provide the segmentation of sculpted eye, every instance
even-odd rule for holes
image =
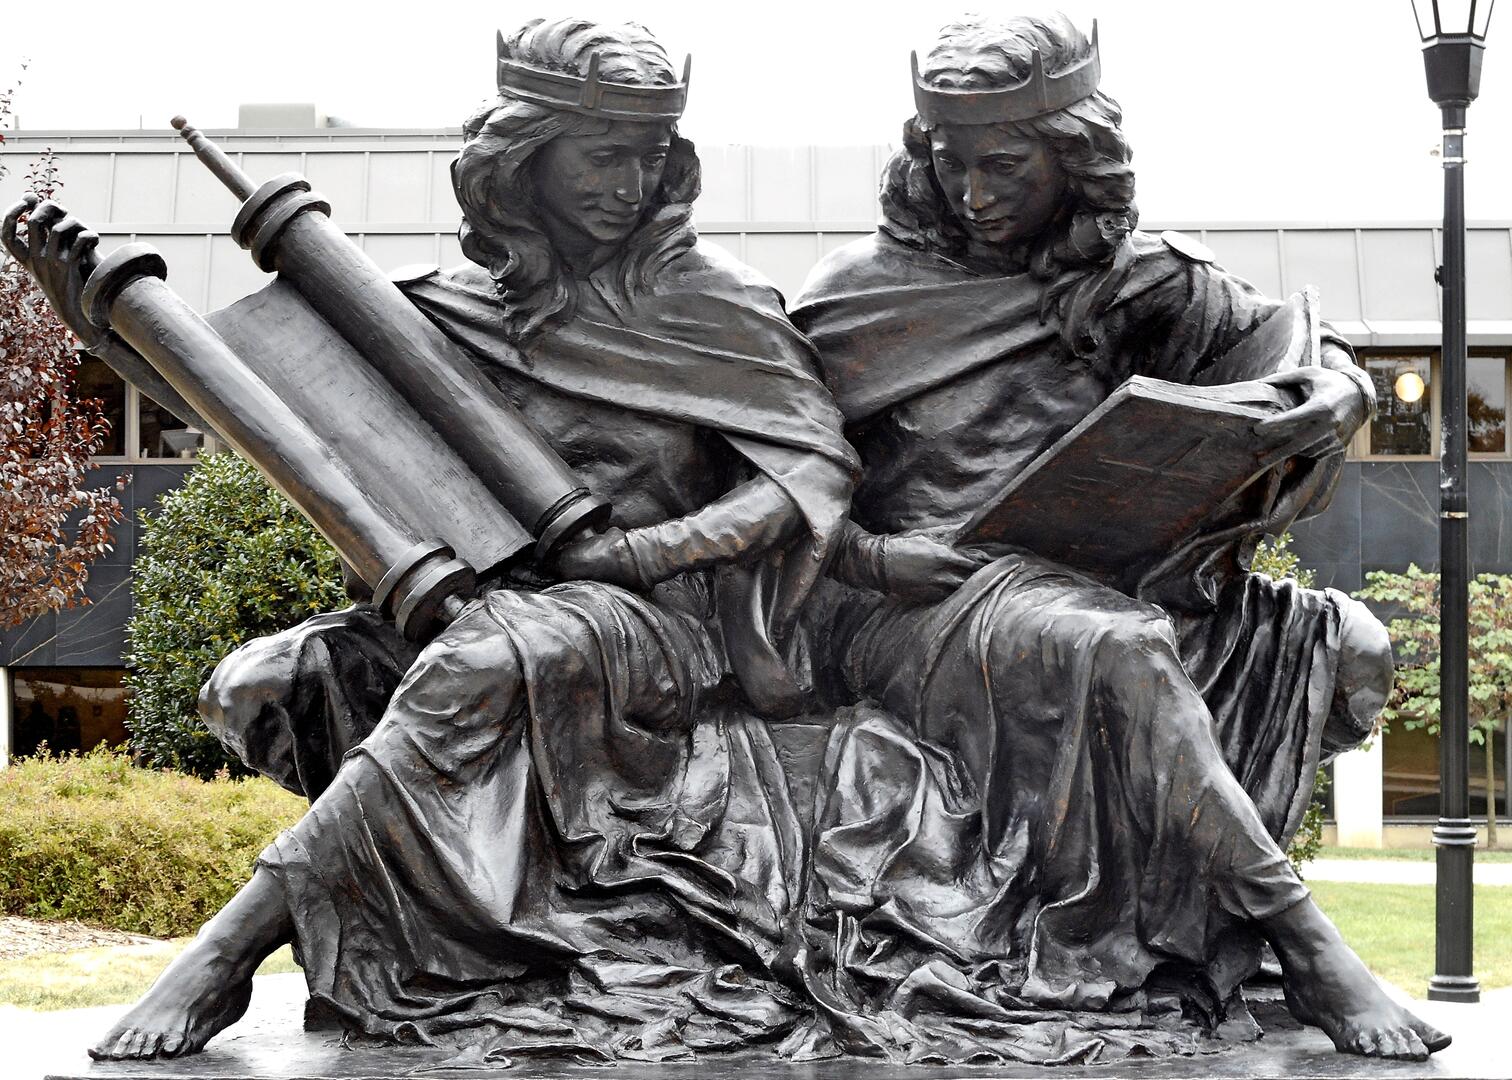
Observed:
[[[664,165],[668,155],[664,152],[657,151],[644,156],[643,161],[647,167],[656,168]]]
[[[993,162],[993,171],[1000,174],[1006,175],[1010,175],[1018,170],[1020,162],[1004,159],[1000,159]]]
[[[614,151],[609,150],[592,152],[587,156],[591,163],[598,166],[607,166],[612,165],[615,161],[616,156]]]
[[[946,155],[936,157],[935,161],[937,169],[949,172],[958,172],[962,167],[961,162],[956,158]]]

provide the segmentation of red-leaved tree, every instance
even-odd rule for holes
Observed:
[[[0,626],[13,625],[46,612],[88,601],[82,594],[91,562],[112,548],[112,526],[122,519],[122,506],[109,487],[86,487],[91,456],[99,451],[110,431],[99,400],[74,397],[78,356],[75,338],[54,313],[25,270],[7,256],[0,265]],[[46,199],[59,187],[54,156],[49,148],[25,176],[27,189]],[[0,92],[0,129],[9,126],[15,86]],[[0,180],[8,170],[0,156]]]

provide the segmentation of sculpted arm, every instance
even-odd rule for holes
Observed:
[[[1211,369],[1279,304],[1236,276],[1205,260],[1194,259],[1130,303],[1137,337],[1152,342],[1142,373],[1183,382],[1212,382]],[[1375,394],[1368,376],[1355,364],[1352,349],[1330,326],[1323,324],[1319,364],[1265,376],[1258,381],[1289,390],[1299,404],[1257,426],[1256,432],[1281,456],[1301,455],[1320,456],[1343,450],[1355,432],[1375,410]]]
[[[834,578],[852,586],[919,601],[943,600],[961,586],[985,561],[984,557],[956,549],[946,536],[924,531],[885,535],[873,534],[851,521],[846,521],[829,572]]]
[[[690,514],[655,525],[625,531],[615,528],[571,544],[559,556],[558,567],[565,578],[599,580],[634,588],[646,588],[685,572],[711,568],[723,563],[749,561],[797,536],[806,526],[797,505],[772,478],[763,475],[736,486],[725,495]]]

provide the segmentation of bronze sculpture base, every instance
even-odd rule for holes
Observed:
[[[654,1063],[621,1062],[611,1070],[556,1060],[515,1059],[511,1066],[438,1068],[450,1052],[417,1046],[398,1047],[358,1042],[345,1047],[339,1031],[299,1029],[305,997],[302,977],[292,975],[261,978],[248,1016],[197,1055],[156,1062],[89,1062],[80,1051],[70,1064],[51,1067],[46,1080],[407,1080],[420,1075],[452,1080],[555,1080],[612,1075],[617,1080],[730,1080],[750,1076],[773,1080],[916,1080],[1049,1077],[1059,1080],[1254,1080],[1258,1078],[1395,1078],[1399,1080],[1507,1080],[1512,1077],[1512,1061],[1497,1053],[1490,1025],[1492,1006],[1455,1011],[1456,1045],[1424,1062],[1381,1061],[1337,1053],[1321,1031],[1302,1027],[1288,1015],[1274,988],[1262,986],[1247,997],[1266,1036],[1235,1050],[1186,1058],[1129,1061],[1094,1067],[891,1065],[872,1059],[850,1058],[799,1064],[781,1062],[758,1052],[703,1056],[695,1060]]]

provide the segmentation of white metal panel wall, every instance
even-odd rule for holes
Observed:
[[[1288,294],[1309,285],[1318,287],[1322,311],[1331,321],[1358,320],[1362,318],[1355,232],[1351,229],[1329,230],[1298,229],[1285,231],[1284,237],[1283,290]]]
[[[133,154],[116,154],[110,211],[106,220],[112,223],[153,224],[176,222],[174,203],[177,155]],[[67,171],[62,174],[67,182]]]
[[[1474,271],[1467,274],[1466,287],[1467,316],[1471,320],[1512,320],[1512,232],[1499,230],[1470,230],[1467,235],[1466,264]]]
[[[115,243],[135,233],[165,249],[174,286],[197,308],[214,307],[233,301],[267,280],[225,235],[236,204],[179,140],[154,133],[10,133],[0,153],[12,172],[0,185],[0,204],[19,196],[27,164],[45,144],[57,149],[66,205]],[[694,215],[703,235],[761,271],[792,299],[819,257],[874,227],[879,174],[892,150],[884,146],[765,147],[700,144],[705,184]],[[457,131],[384,132],[319,129],[308,132],[227,132],[215,136],[256,181],[287,171],[303,172],[333,205],[333,215],[381,265],[461,261],[455,234],[459,217],[448,170],[461,140]],[[1310,283],[1320,287],[1325,315],[1346,328],[1357,343],[1428,344],[1437,333],[1438,291],[1431,278],[1439,244],[1433,224],[1316,226],[1208,223],[1184,226],[1204,239],[1225,266],[1275,297]],[[1475,342],[1512,341],[1512,232],[1504,224],[1472,227],[1469,237],[1469,310]]]
[[[1220,264],[1233,273],[1247,280],[1263,293],[1274,296],[1281,292],[1281,271],[1280,248],[1275,230],[1235,230],[1220,232],[1208,232],[1206,238]]]
[[[1386,321],[1436,321],[1439,317],[1438,289],[1431,273],[1436,262],[1432,230],[1375,229],[1360,231],[1360,255],[1365,295],[1366,319]]]
[[[367,223],[423,222],[430,210],[429,186],[431,175],[430,155],[421,151],[384,154],[381,171],[373,167],[369,158]]]

